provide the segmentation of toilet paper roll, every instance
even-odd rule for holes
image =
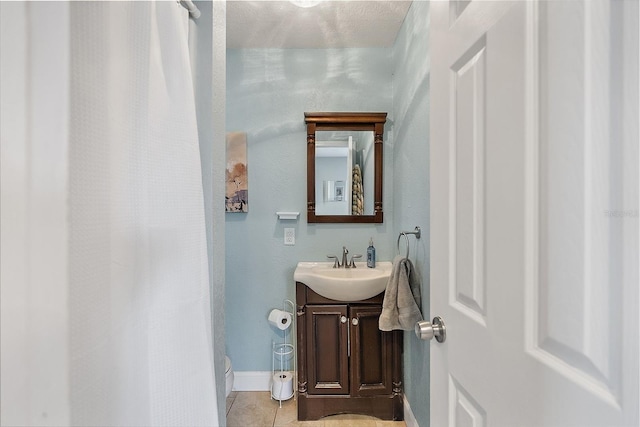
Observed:
[[[268,316],[268,320],[270,324],[276,327],[281,330],[286,330],[290,326],[292,321],[292,317],[290,313],[277,309],[273,309]]]
[[[273,374],[272,383],[272,389],[271,387],[272,397],[276,400],[287,400],[293,396],[293,376],[292,372],[288,371],[280,371]]]

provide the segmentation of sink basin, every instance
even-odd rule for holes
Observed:
[[[377,262],[375,268],[368,268],[365,262],[356,263],[356,268],[333,268],[334,262],[299,262],[294,273],[295,280],[304,284],[323,297],[339,301],[355,301],[367,299],[375,296],[385,290],[391,272],[392,262]]]

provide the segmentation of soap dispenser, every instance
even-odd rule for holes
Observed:
[[[367,249],[367,267],[371,268],[375,268],[376,257],[375,252],[375,248],[373,245],[373,240],[374,239],[370,238],[369,246]]]

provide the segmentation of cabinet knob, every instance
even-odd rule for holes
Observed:
[[[347,317],[345,316],[341,316],[340,320],[342,324],[343,323],[346,323],[347,321]]]
[[[352,324],[355,326],[357,326],[359,322],[358,318],[353,318],[352,320]]]

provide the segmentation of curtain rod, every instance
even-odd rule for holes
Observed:
[[[201,12],[199,10],[191,0],[180,0],[179,3],[189,11],[191,17],[195,19],[197,19],[201,16]]]

